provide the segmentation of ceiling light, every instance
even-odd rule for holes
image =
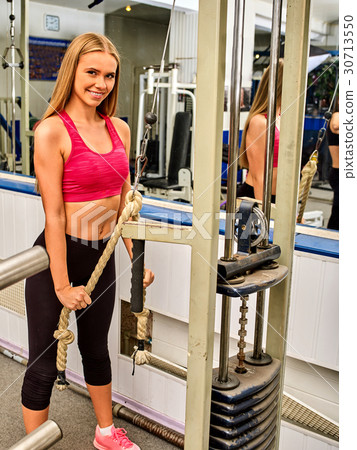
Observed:
[[[131,11],[131,6],[129,5],[127,5],[125,9],[128,13],[129,12]]]

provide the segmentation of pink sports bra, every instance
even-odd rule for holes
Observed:
[[[277,127],[276,125],[275,127],[275,134],[274,145],[273,164],[273,168],[277,168],[278,166],[278,157],[279,147],[280,131]],[[265,118],[267,118],[267,114],[265,114]]]
[[[72,145],[71,152],[67,160],[64,165],[62,186],[63,194],[63,198],[65,202],[78,202],[96,200],[121,194],[122,187],[129,173],[129,165],[124,146],[110,118],[100,114],[104,119],[113,144],[110,152],[100,154],[90,149],[83,140],[69,115],[64,110],[57,114],[62,120],[69,134]]]

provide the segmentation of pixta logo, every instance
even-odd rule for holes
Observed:
[[[117,211],[108,209],[102,205],[98,205],[93,202],[91,202],[81,208],[71,215],[71,236],[81,236],[81,241],[87,241],[86,244],[90,245],[94,248],[98,247],[97,241],[100,239],[104,239],[110,236],[115,228],[116,222]],[[109,229],[104,235],[101,233]]]

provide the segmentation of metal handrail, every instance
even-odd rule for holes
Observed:
[[[9,449],[10,450],[44,450],[49,448],[57,442],[62,439],[63,435],[62,431],[58,424],[52,420],[48,420],[34,430]]]
[[[45,249],[41,246],[38,245],[8,258],[0,261],[0,290],[1,290],[22,280],[38,273],[48,268],[49,268],[49,257]]]

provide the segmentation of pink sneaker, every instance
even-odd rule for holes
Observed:
[[[141,450],[137,445],[130,441],[126,435],[127,433],[125,429],[121,428],[116,428],[113,426],[111,431],[111,435],[107,436],[103,436],[100,432],[98,424],[96,428],[95,438],[93,442],[94,447],[101,450]]]

